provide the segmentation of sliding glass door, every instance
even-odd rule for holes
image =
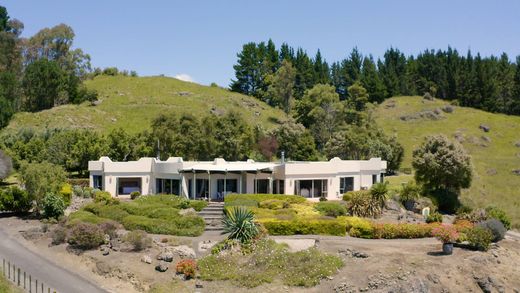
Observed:
[[[313,180],[295,180],[295,194],[308,198],[312,198],[327,197],[327,179],[315,179]]]

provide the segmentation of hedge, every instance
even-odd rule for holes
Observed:
[[[305,220],[289,221],[269,219],[261,222],[267,230],[270,235],[307,235],[311,234],[316,235],[324,235],[345,236],[346,232],[345,225],[336,220]]]
[[[225,196],[225,201],[226,203],[235,201],[240,199],[251,200],[256,202],[258,207],[259,203],[266,200],[270,200],[274,199],[284,201],[290,203],[290,204],[295,203],[302,203],[307,201],[304,197],[295,195],[290,195],[268,194],[230,194]]]

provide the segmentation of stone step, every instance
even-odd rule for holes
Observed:
[[[207,216],[218,215],[223,215],[223,212],[221,211],[202,211],[198,213],[198,215],[203,217],[207,215]]]
[[[208,231],[222,231],[224,230],[223,227],[215,226],[206,226],[205,230]]]
[[[221,215],[206,215],[201,217],[204,219],[221,219],[225,218]]]
[[[224,210],[223,207],[207,207],[202,210],[203,211],[216,211],[214,210],[222,211]]]

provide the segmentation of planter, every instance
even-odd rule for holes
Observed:
[[[444,254],[447,255],[451,255],[453,252],[453,243],[443,243],[442,248]]]

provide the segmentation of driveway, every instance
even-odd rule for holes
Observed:
[[[27,283],[28,281],[28,275],[32,275],[33,285],[36,278],[40,285],[43,280],[45,286],[46,291],[48,286],[60,293],[93,292],[108,292],[80,276],[76,274],[58,266],[52,262],[32,252],[26,248],[15,239],[11,237],[0,228],[0,258],[4,258],[8,261],[15,264],[17,268],[19,267],[27,272]],[[41,287],[37,289],[40,293]]]

